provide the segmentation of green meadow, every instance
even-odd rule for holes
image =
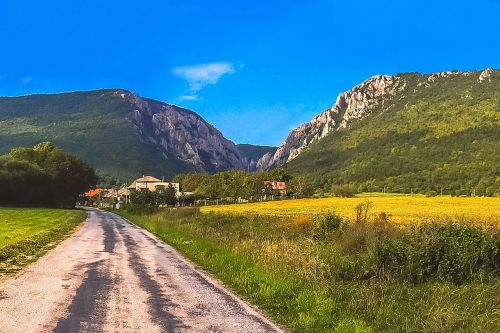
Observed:
[[[53,246],[70,234],[79,223],[83,221],[86,215],[84,211],[80,210],[52,209],[40,208],[0,208],[0,274],[12,272],[17,270],[24,265],[35,260]]]

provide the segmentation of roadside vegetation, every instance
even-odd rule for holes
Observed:
[[[338,214],[334,209],[314,215],[285,215],[277,216],[252,214],[204,213],[195,208],[162,209],[155,214],[139,215],[123,211],[119,212],[140,226],[149,230],[173,246],[266,312],[279,323],[294,332],[496,332],[500,330],[500,304],[498,298],[500,283],[500,233],[497,227],[465,217],[454,219],[429,215],[427,223],[395,224],[390,213],[377,210],[377,201],[356,202],[351,214]],[[250,204],[230,206],[244,207]]]
[[[78,210],[51,209],[41,208],[0,208],[0,275],[17,271],[26,264],[34,261],[48,250],[53,247],[73,231],[84,219],[86,215],[84,211]]]

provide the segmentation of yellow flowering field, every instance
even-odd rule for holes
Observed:
[[[474,197],[426,197],[418,195],[411,196],[399,195],[384,195],[362,194],[352,198],[327,198],[287,200],[212,206],[205,206],[201,208],[201,212],[272,215],[277,216],[315,215],[333,211],[347,218],[353,218],[356,205],[367,200],[372,201],[371,213],[376,214],[380,212],[385,212],[389,214],[394,222],[408,222],[423,221],[438,217],[464,218],[487,222],[494,224],[500,224],[500,198]]]

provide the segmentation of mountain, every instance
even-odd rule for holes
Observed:
[[[407,191],[440,190],[460,194],[500,192],[500,98],[500,71],[491,69],[480,71],[453,71],[430,74],[407,73],[393,76],[385,75],[375,76],[346,92],[340,94],[333,106],[291,132],[285,141],[275,152],[264,155],[258,162],[259,167],[264,170],[283,165],[293,173],[302,174],[316,184],[328,188],[330,184],[352,182],[360,185],[368,190],[381,190],[387,186],[388,190]]]
[[[260,166],[258,164],[259,160],[266,154],[273,154],[277,151],[277,147],[265,146],[254,145],[248,144],[238,144],[237,147],[241,157],[243,165],[245,166],[245,170],[249,172],[253,172],[257,170]]]
[[[8,152],[12,148],[20,146],[31,146],[41,141],[51,141],[66,151],[79,155],[97,169],[98,173],[102,176],[108,175],[122,179],[131,178],[144,174],[170,177],[180,172],[201,171],[211,172],[245,168],[238,147],[197,114],[189,110],[143,97],[120,88],[90,91],[0,98],[0,154]]]

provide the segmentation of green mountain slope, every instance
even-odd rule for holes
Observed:
[[[109,89],[92,91],[45,95],[36,95],[0,98],[0,154],[6,153],[12,148],[20,146],[32,146],[41,141],[51,141],[64,150],[78,155],[94,166],[101,177],[111,177],[125,180],[144,174],[169,177],[181,172],[202,171],[217,171],[221,169],[243,169],[236,146],[194,112],[152,100],[143,98],[124,90]]]
[[[305,149],[298,156],[287,163],[285,167],[295,174],[302,174],[314,183],[327,189],[333,184],[352,183],[360,185],[362,190],[377,191],[383,190],[409,193],[434,191],[461,195],[487,195],[500,194],[500,71],[492,71],[487,79],[479,79],[481,72],[458,73],[441,77],[417,74],[400,74],[396,76],[406,81],[405,88],[376,107],[369,115],[351,123],[347,128],[340,128]]]

